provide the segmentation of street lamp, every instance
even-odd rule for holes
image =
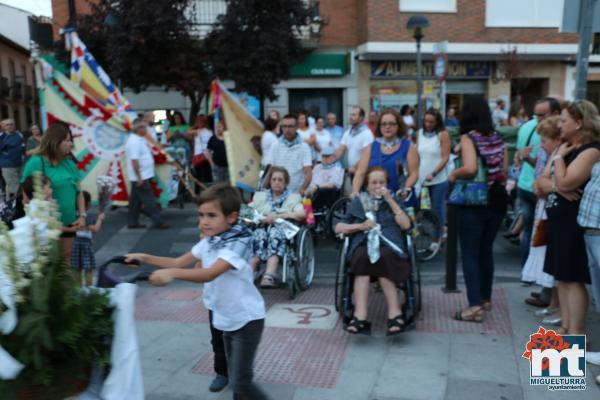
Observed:
[[[421,40],[424,36],[423,30],[431,25],[428,20],[424,15],[412,15],[409,19],[406,26],[407,29],[412,32],[416,42],[417,56],[416,60],[417,82],[417,129],[422,128],[422,94],[423,90],[422,85],[422,76],[421,53],[420,48]]]

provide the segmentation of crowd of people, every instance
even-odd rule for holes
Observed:
[[[264,325],[264,301],[254,286],[252,273],[260,262],[267,265],[259,286],[266,289],[277,286],[278,268],[285,251],[286,235],[274,222],[279,218],[301,222],[308,216],[302,200],[321,190],[336,189],[350,198],[345,214],[335,232],[351,236],[348,264],[354,280],[354,315],[345,329],[351,334],[370,333],[367,306],[370,281],[377,280],[388,304],[387,335],[396,335],[406,327],[396,286],[408,279],[411,267],[403,235],[412,227],[408,207],[419,208],[419,196],[426,192],[440,222],[435,235],[444,237],[446,207],[456,206],[459,238],[468,306],[450,316],[463,322],[482,322],[493,306],[494,242],[511,202],[508,184],[509,170],[516,177],[517,197],[515,219],[521,227],[508,234],[519,235],[523,283],[542,286],[525,303],[541,308],[537,314],[544,324],[556,325],[561,334],[584,334],[589,300],[586,285],[591,284],[594,304],[600,313],[600,118],[596,106],[588,101],[567,102],[550,96],[537,101],[530,121],[521,105],[514,116],[505,115],[501,98],[493,111],[483,96],[464,96],[459,113],[450,107],[445,119],[436,108],[423,111],[423,121],[416,121],[410,106],[366,114],[362,107],[351,107],[345,131],[338,123],[335,113],[312,117],[303,112],[282,116],[276,111],[268,112],[260,144],[262,166],[269,169],[264,184],[253,196],[252,207],[263,217],[253,231],[238,221],[242,199],[229,183],[224,137],[225,122],[200,114],[190,126],[181,113],[175,112],[165,133],[154,128],[154,114],[147,113],[135,120],[126,145],[127,174],[131,183],[128,227],[140,228],[139,216],[142,211],[152,219],[154,228],[167,229],[151,189],[155,164],[152,147],[168,148],[180,163],[190,165],[198,181],[211,186],[200,193],[200,229],[204,239],[188,253],[175,259],[133,253],[128,257],[166,268],[152,275],[151,282],[162,286],[177,278],[206,283],[203,300],[209,310],[217,376],[210,389],[219,391],[230,381],[236,391],[263,396],[251,381],[252,360]],[[73,140],[67,124],[53,124],[42,134],[35,125],[27,142],[11,120],[4,120],[0,137],[0,160],[6,200],[31,198],[31,176],[37,172],[43,175],[47,198],[53,197],[62,216],[61,254],[76,267],[86,270],[94,269],[91,238],[101,227],[105,215],[89,217],[90,197],[80,188],[81,177],[72,154]],[[519,127],[514,158],[509,159],[508,144],[498,129],[514,119]],[[373,252],[368,237],[375,226],[392,244],[383,240]],[[224,298],[235,287],[243,297]],[[588,359],[600,361],[600,353],[587,352]],[[446,126],[459,129],[454,142]],[[204,268],[188,270],[182,268],[199,262]],[[205,251],[208,245],[220,249],[217,253]]]

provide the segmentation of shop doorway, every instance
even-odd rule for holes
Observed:
[[[487,91],[487,81],[475,80],[468,81],[464,80],[459,80],[453,81],[451,80],[446,82],[446,90],[445,107],[446,111],[450,108],[454,108],[456,114],[457,116],[462,108],[464,97],[470,95],[476,95],[485,96]]]
[[[289,112],[307,111],[309,115],[314,117],[319,115],[325,117],[328,112],[332,112],[336,114],[339,125],[344,125],[343,114],[343,89],[289,89]]]
[[[511,79],[511,106],[515,104],[523,104],[527,115],[532,115],[535,104],[541,98],[548,96],[549,79],[545,78],[523,78],[519,79]]]

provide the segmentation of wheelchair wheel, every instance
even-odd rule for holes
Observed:
[[[414,238],[410,235],[407,235],[407,247],[409,252],[410,258],[411,270],[413,270],[418,267],[418,260],[416,255],[416,251]]]
[[[353,308],[351,299],[352,297],[352,282],[347,270],[347,266],[346,259],[350,241],[349,238],[345,238],[339,252],[339,261],[338,268],[336,272],[335,293],[335,308],[344,324],[348,322],[351,318],[353,313]]]
[[[295,280],[291,279],[290,278],[287,282],[288,293],[290,300],[294,300],[298,292],[298,289]]]
[[[420,210],[416,216],[416,225],[417,235],[414,239],[415,250],[417,258],[422,261],[427,261],[433,259],[439,251],[441,246],[441,235],[438,235],[440,223],[437,215],[432,210]],[[432,243],[436,243],[439,245],[432,247]]]
[[[287,286],[289,298],[292,300],[296,297],[298,291],[296,283],[293,275],[293,271],[296,267],[295,253],[294,255],[288,248],[285,253],[283,258],[282,273],[282,278],[281,282]]]
[[[335,226],[339,223],[346,211],[347,206],[351,200],[347,197],[343,197],[334,202],[327,214],[327,223],[328,232],[331,237],[335,237]]]
[[[313,280],[315,268],[314,245],[314,239],[311,231],[305,227],[303,227],[297,236],[296,247],[296,261],[294,265],[294,276],[298,289],[305,290],[310,286]]]
[[[411,279],[413,287],[413,291],[414,301],[416,311],[415,312],[415,317],[421,311],[422,305],[421,279],[420,268],[419,263],[411,267]]]

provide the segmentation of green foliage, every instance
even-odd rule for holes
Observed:
[[[190,35],[190,21],[186,18],[185,10],[189,0],[154,0],[150,3],[146,0],[102,0],[91,4],[91,13],[80,17],[78,21],[78,33],[91,52],[113,80],[138,92],[152,85],[178,90],[192,101],[192,108],[197,107],[210,81],[206,69],[206,59],[202,41]]]
[[[48,264],[44,270],[44,276],[33,280],[26,294],[27,301],[18,305],[18,325],[10,335],[4,336],[0,335],[0,345],[26,366],[15,381],[0,381],[0,393],[13,393],[21,387],[39,386],[48,398],[58,398],[55,391],[64,385],[66,379],[71,379],[93,363],[108,366],[110,359],[110,345],[113,332],[112,310],[108,295],[97,291],[86,292],[78,288],[68,271],[68,266],[62,261],[56,244],[50,251]]]
[[[227,13],[220,16],[214,29],[206,38],[206,46],[212,67],[218,77],[235,81],[238,90],[245,91],[260,98],[277,99],[272,87],[281,81],[289,78],[289,71],[291,66],[302,61],[307,53],[300,40],[300,27],[304,26],[309,19],[310,13],[303,0],[227,0]]]

